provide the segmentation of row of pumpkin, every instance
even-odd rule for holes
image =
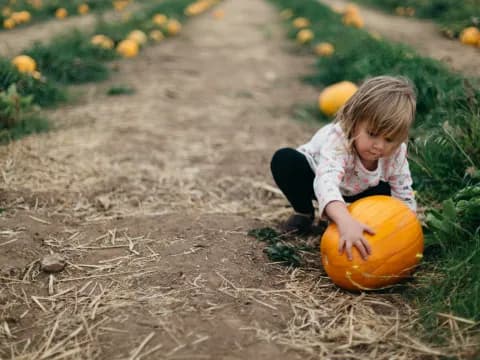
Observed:
[[[15,10],[10,6],[6,6],[2,8],[1,14],[3,18],[3,28],[9,30],[23,24],[31,22],[34,17],[31,11],[25,10]],[[118,11],[123,11],[133,0],[114,0],[112,3],[113,8]],[[70,15],[69,10],[65,7],[57,7],[53,14],[56,18],[61,20],[66,18]],[[90,7],[88,3],[84,2],[77,5],[75,10],[77,15],[87,15],[90,11]],[[42,0],[28,0],[29,6],[37,10],[41,10],[44,5]],[[14,5],[15,1],[10,1],[10,5]]]
[[[333,10],[337,13],[342,13],[342,20],[345,25],[352,26],[358,28],[364,28],[364,22],[363,18],[360,14],[359,7],[352,3],[348,3],[344,8],[334,7]],[[469,26],[462,30],[459,35],[459,40],[462,44],[479,47],[480,49],[480,29],[475,26]],[[301,43],[306,43],[312,41],[313,37],[313,33],[307,29],[302,29],[297,36],[297,40]],[[299,28],[302,27],[306,27],[309,25],[308,20],[302,18],[294,19],[294,26]],[[287,19],[292,16],[291,10],[287,9],[281,12],[281,16]],[[407,8],[409,17],[414,15],[414,8]],[[396,12],[399,14],[404,14],[403,9],[401,6],[402,11]]]
[[[103,49],[115,49],[117,53],[126,58],[131,58],[137,56],[142,46],[146,45],[149,40],[156,42],[162,41],[167,36],[174,36],[180,33],[182,26],[180,21],[161,13],[158,13],[152,16],[151,21],[157,28],[149,31],[148,36],[144,31],[137,29],[132,31],[122,40],[115,45],[114,40],[103,34],[96,34],[91,37],[90,43]],[[33,58],[25,54],[21,54],[13,58],[11,62],[20,72],[28,74],[37,79],[41,79],[42,74],[38,71],[36,62]],[[184,14],[190,16],[198,15],[209,9],[212,6],[221,0],[199,0],[186,7]],[[216,11],[216,18],[220,14]]]
[[[341,81],[341,82],[325,87],[321,92],[318,98],[318,106],[320,111],[327,116],[333,116],[337,111],[357,90],[357,85],[349,81]],[[309,29],[310,21],[305,17],[297,17],[292,20],[292,26],[297,30],[296,39],[299,44],[306,45],[314,42],[314,35],[313,31]],[[342,14],[343,25],[359,28],[363,28],[364,23],[359,11],[358,7],[353,4],[349,4],[343,9],[336,9],[336,11]],[[335,48],[333,44],[329,42],[320,41],[313,46],[314,53],[319,56],[330,56],[335,52]],[[291,9],[285,9],[280,12],[281,19],[288,20],[293,17],[293,13]]]

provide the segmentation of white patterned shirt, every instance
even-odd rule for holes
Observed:
[[[390,157],[380,158],[376,169],[371,171],[366,169],[358,156],[348,150],[348,141],[341,127],[334,122],[319,129],[309,142],[298,147],[297,150],[305,155],[315,175],[313,187],[318,203],[319,214],[322,216],[326,205],[333,201],[345,202],[342,196],[350,196],[358,194],[371,187],[377,186],[381,180],[390,184],[392,196],[403,201],[415,212],[416,208],[416,202],[412,186],[412,181],[407,158],[407,147],[404,142]]]

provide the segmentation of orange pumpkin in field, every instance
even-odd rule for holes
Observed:
[[[348,290],[367,290],[378,289],[398,282],[410,276],[422,257],[423,249],[423,231],[415,213],[402,201],[389,196],[375,195],[358,200],[348,206],[349,211],[353,218],[375,230],[375,235],[364,234],[371,247],[371,253],[367,260],[363,260],[357,249],[352,247],[352,261],[348,260],[345,253],[338,254],[339,233],[336,224],[332,223],[328,226],[321,240],[321,258],[324,269],[332,281],[337,285]]]

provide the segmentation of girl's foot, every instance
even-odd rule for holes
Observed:
[[[285,223],[283,224],[282,229],[284,232],[293,234],[300,235],[308,234],[312,230],[312,226],[314,218],[314,214],[305,214],[295,213],[289,217]]]

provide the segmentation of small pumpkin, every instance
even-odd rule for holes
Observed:
[[[3,27],[6,29],[12,29],[14,28],[16,24],[14,20],[12,18],[8,18],[3,21]]]
[[[356,4],[352,3],[350,3],[346,5],[343,11],[344,16],[345,15],[350,14],[359,14],[359,8]]]
[[[55,17],[59,19],[63,19],[67,17],[68,15],[68,11],[64,8],[58,8],[55,12]]]
[[[13,12],[10,17],[10,18],[14,20],[16,24],[20,24],[29,22],[31,19],[31,14],[27,11],[19,11],[17,12]]]
[[[106,49],[111,49],[114,47],[114,43],[113,40],[106,36],[102,34],[99,34],[95,35],[91,38],[90,43],[96,46]]]
[[[88,13],[90,9],[88,4],[84,3],[77,6],[77,12],[82,15],[86,14]]]
[[[29,56],[27,55],[19,55],[12,59],[12,64],[16,67],[19,72],[26,73],[32,73],[36,70],[37,66],[35,60]]]
[[[163,40],[164,38],[164,37],[163,33],[159,30],[152,30],[149,34],[150,39],[151,39],[156,42],[159,42]]]
[[[357,13],[348,13],[343,16],[343,23],[348,26],[352,26],[358,28],[363,28],[364,26],[364,21],[362,17]]]
[[[117,46],[116,51],[124,57],[128,58],[137,56],[139,51],[139,47],[138,43],[133,40],[129,39],[125,39],[125,40],[120,41]]]
[[[320,56],[325,57],[331,56],[334,52],[335,51],[334,47],[331,43],[327,42],[321,42],[317,44],[314,49],[315,53]]]
[[[314,33],[309,29],[303,29],[299,31],[296,36],[297,41],[301,44],[305,44],[308,43],[313,40],[314,36]]]
[[[352,247],[352,261],[348,260],[346,254],[339,254],[338,248],[339,234],[336,224],[330,223],[321,239],[321,256],[323,267],[332,281],[337,285],[348,290],[368,290],[377,289],[394,284],[410,276],[422,257],[424,245],[422,227],[415,214],[404,202],[390,196],[377,195],[360,199],[348,206],[348,210],[352,217],[375,230],[375,235],[364,234],[373,251],[367,260],[363,260],[357,249]]]
[[[319,108],[321,112],[328,116],[334,115],[343,104],[357,91],[358,87],[353,83],[349,81],[341,81],[343,82],[336,83],[326,87],[320,94],[318,100]]]
[[[166,15],[162,14],[156,14],[152,17],[152,21],[155,25],[159,26],[163,26],[166,23],[168,19]]]
[[[138,45],[144,45],[148,40],[147,36],[143,31],[139,30],[133,30],[128,34],[127,39],[133,40],[133,41],[137,42]]]
[[[125,8],[125,7],[129,5],[129,0],[115,0],[117,1],[113,1],[114,9],[119,12],[123,11]]]
[[[477,28],[473,26],[465,28],[460,34],[460,38],[459,36],[460,41],[464,44],[471,45],[476,45],[479,40],[480,42],[480,30]]]
[[[187,16],[194,16],[200,14],[202,10],[200,3],[199,3],[196,2],[189,5],[185,8],[184,13]]]
[[[169,35],[176,35],[180,32],[182,27],[181,23],[177,20],[173,19],[171,19],[167,21],[166,28]]]
[[[298,17],[294,19],[292,23],[294,27],[298,29],[305,28],[309,26],[310,26],[310,21],[306,18],[302,17]]]

